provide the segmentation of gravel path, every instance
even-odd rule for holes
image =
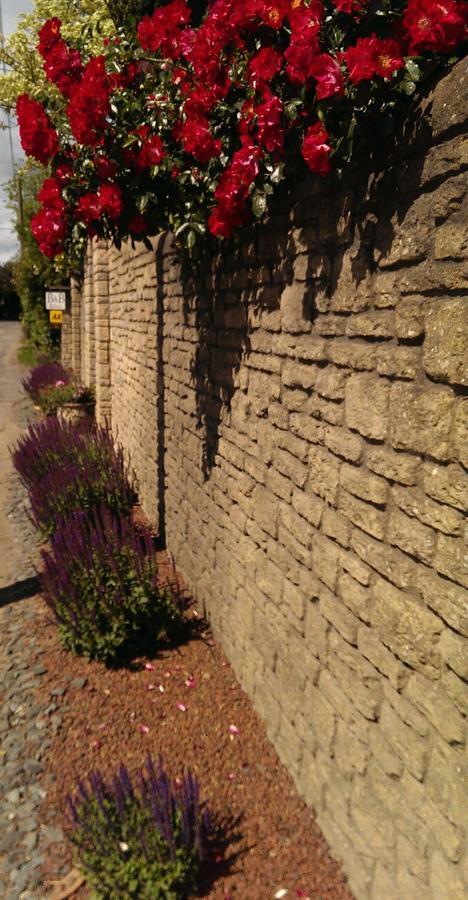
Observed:
[[[28,518],[26,495],[11,465],[9,449],[35,414],[21,389],[21,379],[26,371],[16,362],[20,335],[20,323],[2,322],[0,326],[0,897],[6,900],[31,900],[43,897],[40,874],[44,851],[54,842],[61,841],[63,836],[61,830],[41,825],[39,810],[55,777],[43,772],[41,760],[49,745],[51,737],[61,726],[60,698],[41,690],[45,670],[37,631],[39,602],[34,567],[39,551],[34,531]]]

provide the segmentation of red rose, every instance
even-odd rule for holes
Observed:
[[[134,237],[140,237],[148,232],[149,228],[148,223],[144,216],[142,214],[138,213],[129,220],[128,225],[128,229],[130,234]]]
[[[208,118],[200,115],[189,118],[183,123],[176,126],[175,132],[175,136],[181,143],[185,152],[191,154],[199,163],[207,163],[212,158],[220,154],[222,148],[221,141],[213,137],[210,131]]]
[[[180,58],[181,52],[181,29],[190,19],[190,9],[186,0],[172,0],[172,2],[161,8],[156,9],[152,16],[145,16],[140,22],[138,28],[138,37],[141,45],[144,49],[154,53],[160,51],[163,57],[174,59]]]
[[[282,123],[283,113],[283,103],[277,96],[273,95],[255,108],[257,120],[257,136],[259,144],[271,153],[280,152],[283,150],[285,137],[285,130]]]
[[[37,49],[40,55],[44,57],[48,54],[53,47],[61,38],[61,19],[54,17],[47,20],[39,31],[39,41]]]
[[[100,179],[105,180],[111,179],[115,177],[118,171],[118,167],[115,161],[111,160],[104,156],[97,156],[94,161],[96,172]]]
[[[291,27],[291,38],[290,45],[284,53],[287,63],[287,73],[292,83],[303,84],[309,76],[310,68],[313,60],[320,51],[318,37],[323,15],[323,4],[318,0],[312,0],[311,5],[307,7],[300,6],[293,8],[290,15]]]
[[[402,22],[403,31],[407,33],[409,40],[409,54],[418,54],[422,51],[445,52],[453,49],[467,37],[466,18],[466,4],[455,2],[455,0],[443,0],[443,2],[434,2],[434,0],[409,0]]]
[[[313,59],[309,69],[309,75],[313,77],[317,82],[316,89],[316,95],[319,100],[344,93],[344,81],[340,66],[337,60],[333,57],[327,54],[319,54]]]
[[[71,176],[73,172],[72,165],[68,162],[62,160],[57,163],[54,169],[54,174],[60,184],[65,183]]]
[[[62,94],[68,97],[73,85],[79,81],[83,72],[83,68],[79,52],[68,48],[61,36],[61,23],[59,19],[54,18],[47,21],[39,33],[39,38],[38,50],[44,60],[44,70],[48,79],[53,83],[57,85]]]
[[[103,135],[106,129],[106,121],[110,111],[109,96],[109,87],[106,74],[104,57],[98,56],[89,61],[85,68],[80,82],[71,90],[67,113],[73,135],[78,142],[84,145],[95,146],[101,143]]]
[[[282,27],[284,20],[290,9],[290,4],[289,0],[267,0],[262,5],[264,6],[264,10],[262,14],[262,19],[263,23],[272,28],[277,30]]]
[[[357,19],[364,14],[367,0],[332,0],[334,7],[340,12],[352,15]]]
[[[26,93],[18,97],[16,105],[16,113],[19,127],[21,143],[26,154],[33,157],[45,165],[57,154],[59,147],[59,141],[58,136],[41,104],[31,98]]]
[[[122,194],[120,189],[116,184],[110,183],[105,183],[100,186],[97,194],[98,202],[101,214],[106,214],[112,221],[116,221],[120,217],[123,207]]]
[[[39,192],[37,198],[42,203],[43,207],[63,213],[65,210],[65,204],[62,195],[60,181],[55,177],[52,177],[45,179]]]
[[[217,236],[226,238],[230,236],[234,229],[246,223],[249,219],[249,212],[247,208],[247,202],[251,186],[259,172],[259,160],[262,154],[260,149],[248,138],[244,138],[242,147],[234,153],[231,163],[224,171],[215,192],[215,198],[217,203],[208,220],[208,227],[211,233]]]
[[[64,242],[67,234],[67,221],[64,215],[60,211],[43,208],[31,218],[31,231],[37,242],[42,253],[48,257],[52,258],[59,254],[63,249]]]
[[[405,66],[402,50],[397,41],[393,39],[379,40],[374,33],[369,37],[358,39],[355,47],[349,47],[342,55],[348,68],[350,80],[356,85],[363,80],[368,80],[377,75],[382,77],[391,78],[394,71]]]
[[[331,147],[327,142],[329,135],[321,122],[318,121],[308,129],[305,135],[302,147],[302,154],[304,159],[311,170],[321,175],[325,175],[331,171],[331,164],[330,157]]]
[[[75,212],[75,218],[83,222],[89,229],[95,221],[98,221],[101,215],[101,206],[99,201],[98,194],[89,192],[80,197]]]
[[[270,47],[264,47],[250,59],[248,66],[248,73],[250,80],[254,87],[264,84],[269,84],[276,74],[281,70],[283,59],[283,55],[280,51]]]

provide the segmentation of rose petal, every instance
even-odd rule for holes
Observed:
[[[194,688],[196,683],[194,678],[191,676],[185,681],[185,685],[189,688]]]
[[[178,702],[177,707],[180,711],[184,712],[188,709],[187,708],[183,703],[179,703]]]
[[[150,691],[151,691],[155,689],[155,685],[153,684],[148,684],[147,686],[147,690]]]
[[[165,671],[164,676],[167,678],[171,677],[171,672],[169,671]]]
[[[162,684],[161,684],[157,687],[159,687],[159,691],[162,693],[164,693],[165,690]]]
[[[281,889],[277,891],[274,896],[275,900],[280,900],[287,895],[288,891],[287,889]]]
[[[145,734],[149,733],[149,727],[143,724],[139,724],[138,728],[140,732],[140,733]]]
[[[91,743],[91,748],[96,750],[101,748],[102,744],[103,743],[99,740],[96,740]]]
[[[148,671],[153,671],[155,670],[155,666],[152,664],[148,662],[146,663],[145,664],[145,669]]]
[[[232,772],[228,774],[228,779],[232,781],[235,777],[235,773]]]
[[[239,734],[239,730],[238,727],[232,724],[229,727],[229,731],[231,735]]]

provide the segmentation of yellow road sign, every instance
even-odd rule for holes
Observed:
[[[63,321],[63,312],[60,310],[50,310],[49,315],[50,323],[54,325],[61,325]]]

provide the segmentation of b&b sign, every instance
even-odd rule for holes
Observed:
[[[66,290],[54,290],[46,290],[45,295],[45,304],[46,310],[53,311],[59,310],[64,311],[66,310]]]

